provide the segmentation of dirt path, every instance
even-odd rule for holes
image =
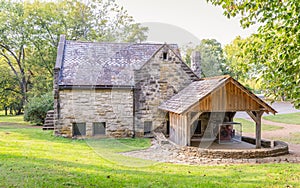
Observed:
[[[280,140],[280,138],[285,138],[289,137],[291,133],[300,132],[300,125],[290,124],[281,123],[269,121],[262,119],[262,123],[271,125],[283,127],[284,128],[276,130],[270,131],[263,131],[262,134],[262,138],[273,139],[275,138],[276,139]],[[300,156],[300,144],[296,144],[288,143],[289,145],[290,150],[291,154],[293,154],[297,156]]]
[[[262,131],[262,138],[265,139],[276,140],[280,140],[283,138],[287,138],[289,137],[291,133],[300,132],[300,125],[290,124],[289,124],[274,122],[262,119],[262,123],[265,124],[282,127],[282,129],[275,130],[269,131]],[[300,144],[287,143],[289,144],[289,149],[291,154],[296,156],[300,156]],[[246,133],[243,135],[248,136],[255,137],[255,133]],[[249,118],[244,118],[247,119]]]

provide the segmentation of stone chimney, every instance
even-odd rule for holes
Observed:
[[[191,69],[200,79],[201,77],[201,56],[199,51],[193,51],[191,55]]]

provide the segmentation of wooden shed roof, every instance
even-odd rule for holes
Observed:
[[[176,113],[181,114],[185,112],[189,109],[195,106],[198,102],[207,100],[208,98],[212,96],[212,93],[216,94],[215,90],[220,92],[220,88],[224,88],[226,84],[230,82],[235,88],[235,90],[239,90],[240,93],[242,93],[241,97],[248,98],[245,103],[250,102],[255,104],[254,106],[263,110],[268,113],[270,112],[274,114],[277,113],[273,108],[246,88],[236,80],[229,76],[218,76],[220,77],[205,78],[194,82],[182,90],[177,94],[168,100],[162,103],[159,107],[159,109]],[[225,103],[227,101],[220,101],[223,100],[229,100],[228,96],[220,99],[218,102],[221,103],[221,102]],[[246,109],[239,108],[229,109],[235,111],[240,111]],[[236,100],[241,100],[237,97],[235,97],[236,102],[240,102]]]

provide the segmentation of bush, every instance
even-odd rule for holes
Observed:
[[[26,105],[25,108],[24,119],[25,121],[29,121],[37,124],[38,125],[42,125],[44,122],[44,120],[48,111],[53,109],[54,102],[52,93],[47,93],[39,97],[34,97],[31,99],[29,101]]]

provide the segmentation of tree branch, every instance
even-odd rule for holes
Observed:
[[[0,54],[1,55],[6,59],[7,63],[10,67],[18,79],[19,79],[19,74],[18,73],[13,66],[8,56],[3,53]]]

